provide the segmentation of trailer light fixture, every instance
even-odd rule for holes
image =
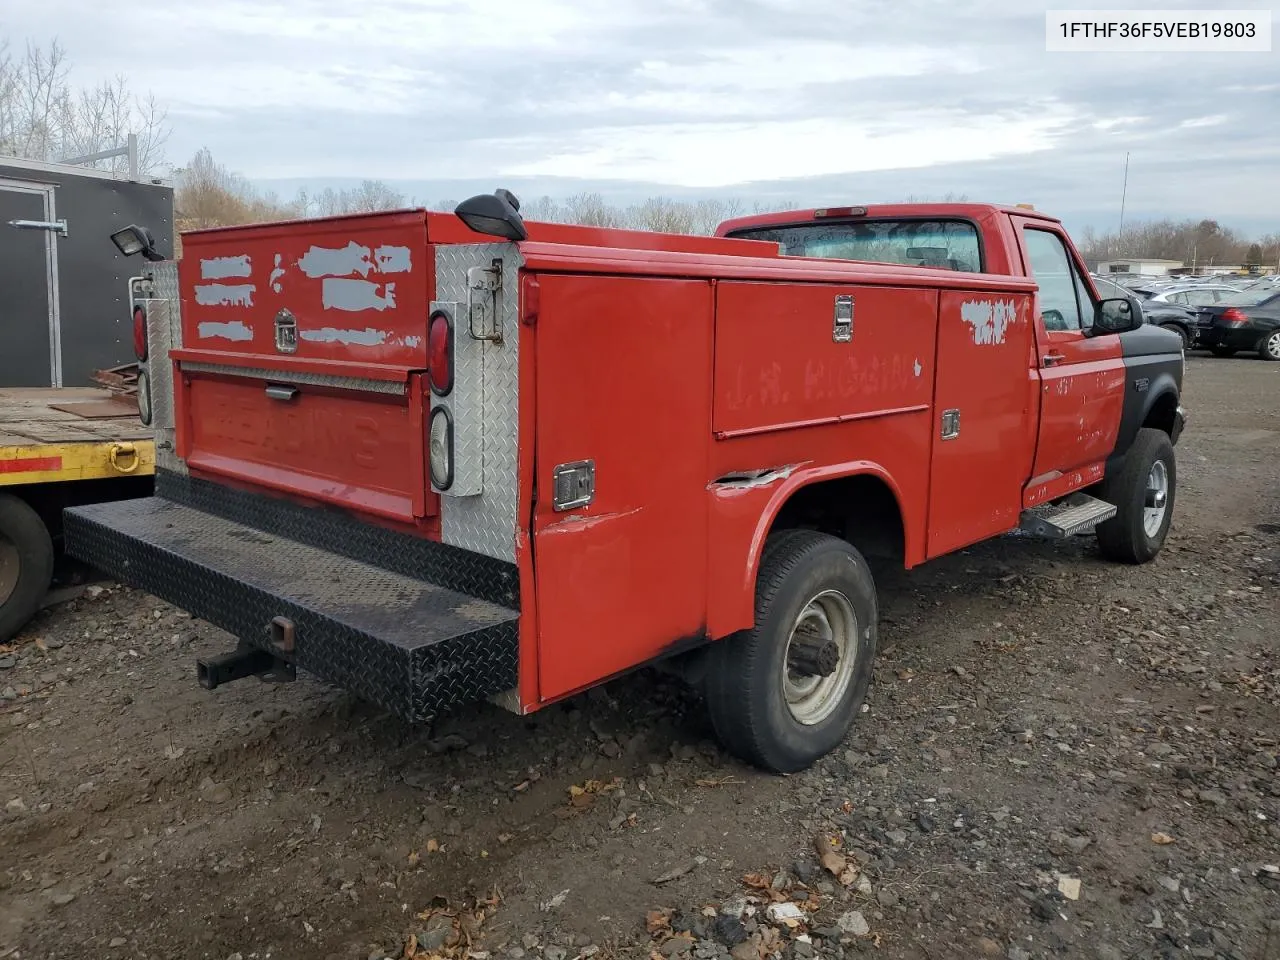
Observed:
[[[427,344],[428,349],[427,370],[431,391],[437,396],[446,396],[452,391],[454,374],[454,333],[453,324],[448,314],[442,311],[436,311],[429,320]]]
[[[143,425],[150,426],[152,422],[152,401],[148,371],[144,368],[139,370],[136,385],[137,394],[136,394],[139,411],[139,417]]]
[[[133,312],[132,338],[135,355],[139,362],[147,361],[148,349],[145,309],[140,305],[135,305]]]
[[[432,483],[435,488],[442,491],[449,489],[453,482],[453,425],[451,415],[446,407],[436,407],[430,416],[428,441],[429,449],[429,465]]]
[[[528,235],[525,225],[519,214],[519,201],[512,193],[504,189],[498,189],[492,194],[477,195],[465,200],[455,208],[455,213],[468,228],[476,232],[515,241],[526,240]]]
[[[126,227],[111,234],[111,239],[121,254],[127,257],[140,253],[149,261],[161,261],[165,258],[155,250],[154,241],[148,229],[137,225],[131,224]]]

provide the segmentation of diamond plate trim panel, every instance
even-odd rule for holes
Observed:
[[[520,326],[518,318],[519,271],[524,263],[517,247],[509,242],[436,246],[436,300],[467,302],[467,269],[488,266],[494,259],[502,259],[502,285],[499,315],[502,342],[472,340],[467,332],[467,317],[458,317],[454,379],[476,375],[477,360],[483,385],[479,423],[455,424],[455,455],[461,459],[479,456],[483,465],[482,493],[472,497],[441,497],[442,535],[445,543],[497,559],[514,562],[518,498],[518,367]]]
[[[283,498],[256,493],[159,469],[155,479],[155,495],[272,534],[419,579],[519,611],[520,603],[518,568],[513,564],[450,545],[370,524],[331,506],[306,506]]]
[[[286,659],[410,721],[424,721],[451,708],[509,690],[516,682],[518,658],[518,612],[155,497],[74,507],[65,512],[66,539],[70,553],[132,585],[150,592],[258,647],[269,649],[268,625],[273,617],[286,616],[295,623],[295,649]]]
[[[401,396],[406,393],[406,384],[365,378],[343,377],[297,371],[274,371],[263,368],[244,367],[200,362],[182,362],[183,371],[213,373],[221,375],[246,377],[285,383],[295,383],[365,392],[371,392]]]
[[[172,260],[150,264],[147,271],[151,279],[151,297],[142,301],[147,317],[149,355],[147,373],[150,378],[152,407],[152,427],[155,438],[157,468],[183,473],[187,465],[176,455],[174,422],[172,365],[169,359],[169,350],[181,346],[181,322],[177,262]]]

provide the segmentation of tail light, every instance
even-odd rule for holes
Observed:
[[[1233,307],[1228,307],[1221,315],[1221,319],[1228,325],[1232,327],[1238,327],[1243,326],[1249,322],[1249,318],[1244,312],[1237,308]]]
[[[137,397],[137,402],[139,410],[139,417],[143,425],[150,426],[152,422],[152,401],[148,371],[144,368],[139,370],[136,383]]]
[[[148,350],[145,309],[140,305],[135,305],[133,312],[132,329],[133,346],[135,355],[139,362],[146,362]]]
[[[446,490],[452,485],[454,472],[453,457],[453,428],[452,417],[446,407],[436,407],[432,412],[429,423],[428,439],[429,453],[429,467],[433,486],[438,490]]]
[[[445,396],[452,390],[454,374],[453,324],[449,316],[442,312],[436,312],[431,316],[428,327],[428,354],[427,358],[428,376],[432,392],[438,396]]]

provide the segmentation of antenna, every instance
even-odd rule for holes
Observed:
[[[1120,208],[1119,227],[1117,237],[1118,254],[1123,255],[1123,232],[1125,208],[1127,193],[1127,185],[1129,165],[1129,152],[1125,152],[1125,160],[1124,177],[1122,191],[1122,196]]]

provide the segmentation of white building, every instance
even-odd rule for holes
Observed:
[[[1114,274],[1134,274],[1146,276],[1162,276],[1184,266],[1183,261],[1152,258],[1138,258],[1101,261],[1097,264],[1096,273],[1101,275]]]

